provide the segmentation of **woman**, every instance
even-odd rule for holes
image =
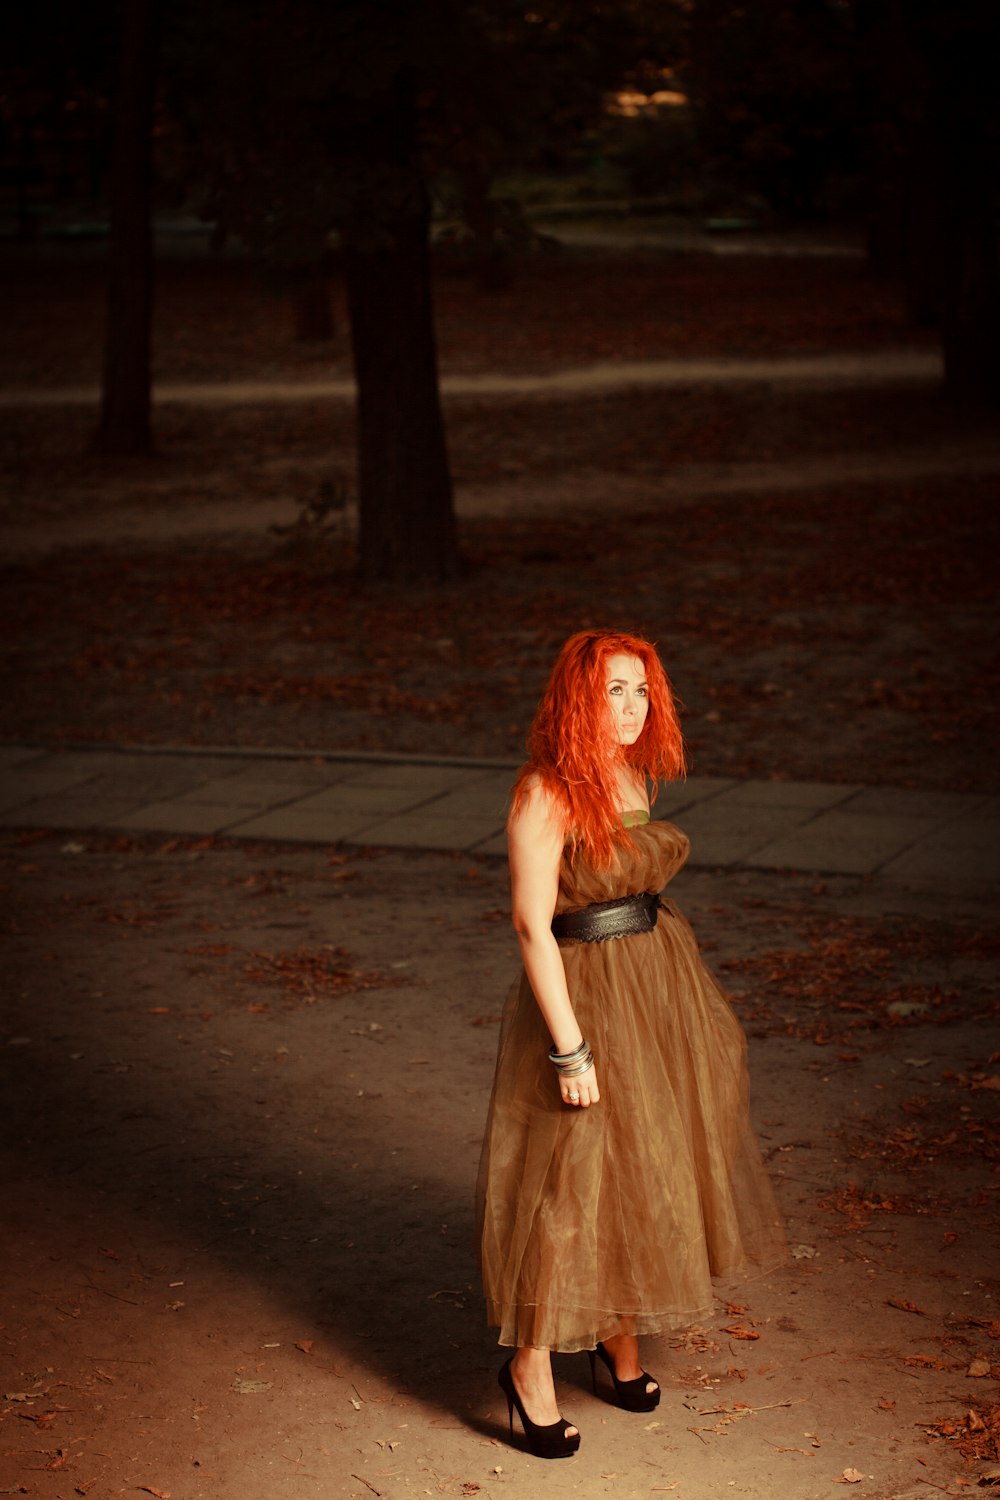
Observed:
[[[546,1458],[569,1456],[579,1447],[579,1431],[559,1416],[549,1351],[588,1350],[596,1389],[596,1358],[607,1367],[618,1404],[634,1412],[654,1409],[661,1391],[639,1362],[636,1337],[690,1324],[712,1312],[712,1276],[777,1265],[784,1257],[783,1230],[749,1125],[744,1035],[723,995],[702,965],[691,930],[673,905],[656,897],[687,857],[689,842],[675,826],[649,819],[648,787],[684,773],[682,738],[669,684],[653,646],[631,635],[584,630],[565,643],[532,726],[529,760],[515,784],[508,826],[513,921],[525,967],[505,1009],[479,1182],[480,1255],[489,1321],[516,1352],[499,1373],[511,1427],[516,1406],[530,1451]]]

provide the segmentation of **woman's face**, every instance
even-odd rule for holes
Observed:
[[[649,705],[649,692],[643,665],[639,659],[623,654],[617,654],[608,658],[606,665],[606,690],[618,743],[627,747],[635,743],[644,727]]]

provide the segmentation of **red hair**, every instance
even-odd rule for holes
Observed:
[[[521,770],[512,792],[515,810],[530,786],[540,783],[563,809],[569,840],[601,869],[613,864],[617,846],[630,838],[622,825],[615,765],[627,764],[640,776],[656,784],[683,776],[685,763],[682,735],[671,687],[653,644],[641,638],[618,632],[586,630],[569,637],[558,656],[528,736],[529,761]],[[650,697],[644,728],[632,746],[608,744],[613,731],[606,681],[608,659],[620,653],[642,662]]]

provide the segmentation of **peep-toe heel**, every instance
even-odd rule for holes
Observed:
[[[597,1395],[596,1361],[599,1357],[611,1374],[618,1405],[625,1410],[635,1412],[651,1412],[659,1403],[661,1394],[659,1386],[652,1392],[646,1390],[646,1385],[655,1378],[643,1371],[639,1376],[629,1380],[620,1380],[615,1372],[613,1361],[602,1343],[598,1342],[596,1349],[587,1351],[591,1368],[593,1392]]]
[[[553,1424],[535,1424],[528,1416],[513,1381],[510,1359],[498,1372],[498,1383],[507,1400],[510,1433],[513,1438],[513,1411],[516,1406],[523,1427],[526,1445],[533,1456],[545,1459],[556,1459],[572,1456],[580,1447],[580,1436],[578,1432],[570,1435],[567,1430],[572,1424],[561,1418]]]

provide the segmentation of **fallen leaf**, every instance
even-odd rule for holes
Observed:
[[[970,1364],[966,1372],[968,1377],[979,1378],[990,1375],[991,1367],[989,1361],[981,1357],[976,1357]]]
[[[155,1487],[147,1485],[141,1485],[136,1488],[157,1498],[155,1500],[170,1500],[170,1492],[165,1491]]]
[[[300,1341],[296,1341],[294,1347],[306,1354],[310,1354],[313,1350],[315,1341],[311,1339],[305,1339]]]
[[[891,1297],[886,1299],[887,1305],[918,1315],[927,1316],[926,1311],[907,1299]]]
[[[743,1325],[724,1326],[721,1331],[739,1340],[746,1340],[750,1341],[759,1339],[761,1334]]]
[[[862,1482],[865,1476],[862,1472],[853,1467],[849,1467],[844,1470],[840,1479],[834,1482],[852,1484]]]
[[[241,1378],[237,1378],[233,1383],[232,1389],[238,1394],[254,1394],[261,1393],[272,1387],[272,1382]]]

